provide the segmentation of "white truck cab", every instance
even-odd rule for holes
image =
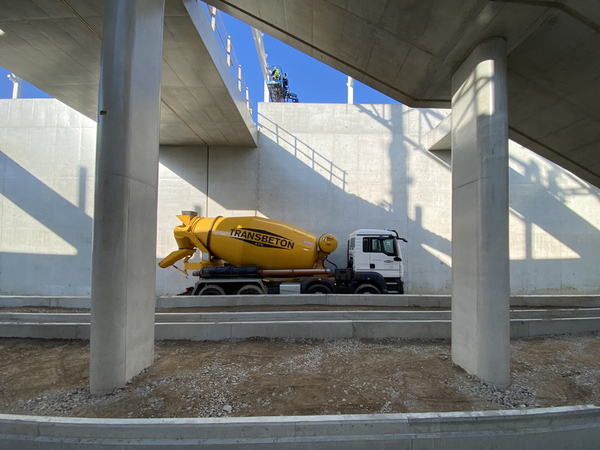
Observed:
[[[401,251],[399,241],[407,242],[406,239],[399,237],[397,232],[393,230],[367,229],[361,229],[355,231],[348,236],[348,267],[357,273],[368,272],[374,272],[379,274],[385,279],[388,292],[393,293],[403,293],[403,284],[404,270]]]

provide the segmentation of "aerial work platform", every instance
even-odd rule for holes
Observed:
[[[272,102],[289,102],[298,103],[299,100],[297,95],[289,91],[288,86],[288,75],[282,71],[280,67],[276,65],[277,66],[269,66],[268,75],[268,79],[266,82],[269,92],[270,100]]]

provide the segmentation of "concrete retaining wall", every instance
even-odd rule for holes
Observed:
[[[95,122],[58,101],[51,99],[20,99],[16,100],[0,100],[0,293],[26,295],[90,295],[91,281],[91,244],[94,201],[96,128]]]
[[[402,105],[375,105],[275,104],[259,104],[259,148],[162,147],[160,152],[157,262],[176,248],[172,232],[181,210],[196,210],[202,215],[258,215],[289,222],[318,235],[329,231],[340,238],[340,249],[331,256],[335,264],[345,265],[345,237],[356,228],[393,228],[410,241],[402,246],[406,268],[406,291],[412,294],[451,294],[450,152],[427,152],[426,134],[442,120],[447,111],[410,109]],[[0,100],[0,294],[89,296],[96,124],[54,100],[20,100]],[[518,145],[510,144],[511,282],[513,294],[600,294],[597,269],[600,264],[600,191]],[[157,270],[157,294],[177,294],[193,283],[174,269]]]
[[[458,450],[477,449],[578,450],[597,449],[600,441],[600,409],[589,405],[531,410],[488,411],[441,413],[370,415],[262,417],[214,419],[80,419],[0,415],[0,446],[3,450],[80,449],[129,449],[182,448],[267,449],[363,450],[367,449],[428,450],[433,449]]]

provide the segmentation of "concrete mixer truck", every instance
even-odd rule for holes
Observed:
[[[178,216],[182,223],[173,230],[178,247],[159,263],[160,268],[174,267],[187,275],[189,269],[199,281],[185,292],[191,295],[219,295],[349,293],[359,294],[404,293],[403,282],[403,265],[399,241],[408,242],[394,230],[363,229],[352,232],[348,238],[347,268],[339,268],[326,259],[338,246],[337,238],[330,234],[324,234],[318,238],[312,234],[288,224],[260,217],[204,218],[193,212],[184,212]],[[199,261],[191,260],[198,249],[201,254]],[[174,264],[183,259],[183,270]]]

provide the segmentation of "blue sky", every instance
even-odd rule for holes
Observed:
[[[12,96],[13,84],[7,77],[10,73],[2,67],[0,67],[0,98],[11,98]],[[49,98],[50,96],[34,86],[28,83],[24,83],[22,90],[22,98]]]
[[[290,91],[298,95],[300,102],[307,103],[347,103],[347,75],[340,72],[320,62],[265,34],[263,39],[269,65],[280,65],[283,71],[288,73]],[[228,33],[232,39],[232,44],[239,62],[242,66],[242,74],[250,89],[251,100],[254,105],[264,99],[262,74],[259,61],[250,26],[222,13],[223,19]],[[361,83],[354,81],[354,103],[399,103]]]
[[[305,103],[347,103],[347,76],[265,34],[264,39],[265,50],[268,56],[268,64],[273,65],[280,65],[283,71],[288,73],[290,91],[298,95],[300,102]],[[263,101],[263,81],[259,61],[250,26],[228,15],[221,13],[227,32],[231,36],[233,48],[238,59],[238,63],[242,65],[242,75],[249,88],[251,100],[256,110],[257,103]],[[399,103],[372,89],[361,83],[354,81],[354,103]],[[11,98],[13,83],[7,79],[8,71],[0,67],[0,98]],[[22,96],[26,98],[46,98],[50,96],[26,82],[23,87]]]

